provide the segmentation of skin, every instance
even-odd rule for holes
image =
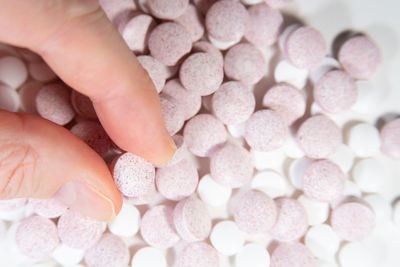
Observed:
[[[26,48],[38,53],[63,81],[76,90],[91,98],[100,121],[109,135],[119,147],[142,157],[156,164],[162,164],[169,160],[175,151],[175,145],[164,127],[158,95],[149,77],[107,18],[96,0],[0,0],[0,42]],[[41,118],[26,114],[14,113],[0,110],[0,200],[21,197],[47,198],[54,195],[72,208],[99,220],[111,220],[120,210],[122,203],[121,193],[117,189],[107,166],[100,156],[92,150],[86,144],[62,127]]]

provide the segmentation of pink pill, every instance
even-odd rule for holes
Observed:
[[[356,79],[367,79],[373,75],[376,71],[381,61],[381,57],[379,49],[374,42],[365,36],[356,36],[346,41],[341,47],[338,54],[338,60],[349,75]]]
[[[57,78],[57,77],[53,70],[44,62],[33,62],[29,63],[28,68],[30,74],[33,79],[42,82],[49,82]]]
[[[68,208],[67,206],[54,197],[50,197],[52,198],[44,199],[32,199],[34,198],[29,199],[29,203],[30,203],[35,213],[43,217],[50,218],[56,218],[60,216],[66,212]]]
[[[19,250],[25,255],[31,258],[39,260],[43,260],[49,257],[54,250],[57,246],[59,242],[56,225],[50,220],[46,218],[38,216],[31,216],[31,217],[24,219],[19,225],[16,231],[15,238],[16,243]]]
[[[321,160],[311,163],[306,169],[304,175],[302,179],[302,185],[304,193],[310,198],[317,201],[326,202],[331,202],[339,198],[343,194],[345,187],[345,175],[338,165],[328,160]]]
[[[73,107],[77,114],[84,118],[93,120],[97,119],[97,115],[93,106],[93,104],[89,97],[86,96],[74,90],[73,90],[71,94],[71,102]]]
[[[206,14],[208,10],[216,1],[217,0],[193,0],[194,5],[196,6],[201,13]]]
[[[23,111],[31,114],[37,114],[36,101],[35,101],[37,93],[38,93],[43,86],[44,85],[40,82],[36,81],[31,81],[26,83],[20,88],[19,93],[21,103],[21,107]]]
[[[248,20],[248,14],[246,9],[240,2],[232,0],[222,0],[218,1],[211,6],[207,12],[205,21],[207,30],[209,35],[214,38],[220,41],[227,42],[231,42],[240,40],[243,36],[245,31]]]
[[[203,18],[199,11],[198,11],[194,5],[190,4],[189,4],[184,13],[174,20],[178,23],[185,27],[190,34],[192,38],[193,43],[194,42],[200,39],[204,34],[204,25]]]
[[[335,113],[343,111],[350,109],[352,105],[356,102],[358,94],[357,86],[354,79],[349,76],[346,72],[338,70],[334,70],[326,73],[316,84],[314,88],[314,98],[315,100],[321,108],[329,112]]]
[[[162,114],[163,116],[165,126],[169,134],[172,135],[176,134],[182,127],[184,123],[184,115],[183,111],[173,98],[167,95],[162,94],[160,98]]]
[[[196,243],[191,243],[187,245],[179,255],[176,262],[176,267],[220,267],[220,260],[217,251],[212,247],[206,243],[202,242],[194,242]]]
[[[395,159],[400,159],[400,119],[396,119],[392,121],[384,125],[384,126],[381,130],[380,134],[381,140],[381,148],[384,153],[389,156]]]
[[[154,182],[152,185],[145,194],[137,197],[132,197],[128,198],[131,204],[132,203],[134,205],[142,205],[149,204],[153,202],[157,196],[157,192],[155,184]]]
[[[234,81],[225,83],[212,95],[212,109],[214,114],[219,120],[225,124],[230,125],[238,124],[246,121],[250,116],[253,112],[255,108],[255,98],[253,93],[250,88],[249,88],[240,82],[235,82]]]
[[[146,194],[152,187],[154,183],[155,173],[155,169],[151,163],[131,153],[127,152],[116,157],[111,164],[111,172],[113,176],[115,183],[118,188],[125,196],[132,197],[138,197]]]
[[[163,94],[172,97],[175,101],[175,103],[183,113],[184,120],[187,120],[197,114],[201,107],[201,97],[197,94],[187,91],[182,85],[178,79],[168,80],[163,89]]]
[[[245,130],[245,138],[250,147],[258,151],[262,151],[267,152],[278,148],[283,146],[288,136],[288,128],[285,122],[280,115],[276,112],[272,110],[261,110],[254,113],[249,119],[246,123]]]
[[[164,249],[169,248],[175,245],[180,239],[179,235],[176,233],[173,222],[173,208],[165,205],[159,205],[150,209],[143,215],[140,229],[142,237],[146,243],[152,246],[157,248]]]
[[[209,236],[211,229],[211,217],[208,212],[206,205],[200,200],[196,196],[192,196],[182,200],[175,206],[174,213],[174,222],[175,228],[183,240],[190,242],[200,241],[205,239]]]
[[[222,67],[220,63],[216,57],[211,55],[208,53],[194,53],[185,60],[181,66],[179,73],[180,80],[185,89],[189,91],[197,94],[203,96],[208,95],[214,93],[218,89],[222,82],[224,76]]]
[[[342,135],[341,130],[332,120],[327,117],[323,115],[317,115],[311,117],[304,121],[298,130],[297,135],[297,140],[304,152],[308,157],[315,158],[325,158],[334,153],[337,149],[342,143]]]
[[[187,8],[189,0],[167,0],[169,1],[161,0],[147,0],[146,2],[152,14],[156,17],[160,19],[175,19],[183,14]]]
[[[279,114],[285,121],[288,125],[292,125],[293,123],[304,115],[306,110],[306,98],[302,91],[289,84],[285,83],[280,83],[270,88],[264,96],[263,101],[264,106],[273,110]]]
[[[250,85],[258,83],[265,74],[267,69],[267,65],[261,52],[254,46],[250,44],[245,43],[241,43],[230,48],[225,56],[224,65],[224,70],[226,75],[231,79],[240,81],[246,84]]]
[[[95,151],[102,157],[106,155],[111,145],[111,141],[107,134],[103,128],[99,123],[92,121],[81,121],[73,126],[70,131],[76,136],[78,137],[91,147]]]
[[[317,265],[316,261],[314,257],[307,247],[300,243],[296,242],[290,243],[283,243],[276,247],[271,256],[271,260],[270,267],[316,267]]]
[[[191,195],[195,190],[197,186],[199,178],[196,166],[188,160],[185,159],[173,165],[164,167],[157,169],[156,176],[156,183],[158,191],[165,197],[171,200],[178,201],[186,197]]]
[[[232,188],[238,188],[246,184],[251,180],[253,173],[253,168],[251,154],[243,147],[227,143],[225,146],[218,150],[211,156],[210,165],[210,172],[213,179],[220,184]]]
[[[154,58],[150,56],[141,56],[137,57],[138,60],[142,66],[147,72],[153,82],[158,93],[162,90],[164,86],[166,81],[165,66],[160,62]]]
[[[279,10],[274,9],[265,4],[258,4],[248,8],[249,18],[245,33],[245,38],[250,42],[257,46],[269,46],[273,44],[278,40],[279,36],[282,31],[283,23],[283,17]]]
[[[195,43],[194,42],[192,52],[203,52],[208,53],[216,57],[221,64],[222,66],[223,64],[223,56],[220,50],[210,43],[205,41],[199,41]]]
[[[302,205],[297,200],[288,198],[279,198],[274,201],[277,207],[278,216],[274,226],[270,231],[271,237],[281,242],[288,242],[296,240],[302,237],[306,231],[308,226],[308,221],[306,211]]]
[[[323,37],[320,32],[313,28],[308,26],[303,26],[298,28],[293,31],[288,35],[284,44],[284,51],[285,56],[295,67],[307,69],[312,69],[316,67],[321,64],[324,58],[327,53],[327,46],[325,41]]]
[[[40,116],[48,120],[60,125],[64,125],[70,122],[74,117],[75,113],[70,101],[70,97],[71,91],[66,87],[60,84],[50,84],[42,87],[40,91],[37,93],[36,100],[36,104],[37,110]]]
[[[190,33],[185,29],[185,27],[179,24],[171,22],[167,22],[157,26],[151,33],[149,39],[148,44],[151,55],[162,63],[168,66],[174,66],[185,55],[191,51],[192,45],[192,41]]]
[[[24,206],[26,202],[27,199],[25,198],[13,198],[15,199],[0,200],[0,211],[10,211],[15,210]]]
[[[201,157],[207,157],[209,156],[224,144],[227,138],[227,133],[225,128],[221,122],[211,115],[207,114],[201,114],[194,117],[188,121],[184,129],[184,140],[190,151],[195,155]]]
[[[371,233],[375,226],[375,215],[371,209],[364,204],[360,202],[354,201],[356,202],[349,202],[342,204],[337,207],[332,211],[331,220],[331,224],[334,231],[343,239],[349,241],[358,241],[363,239]]]
[[[128,247],[125,243],[121,238],[110,233],[105,233],[101,238],[96,244],[85,252],[84,261],[88,267],[114,267],[127,266],[129,262],[129,251]]]
[[[242,196],[239,200],[238,203],[234,209],[234,219],[238,227],[243,231],[250,234],[264,234],[268,232],[274,225],[276,221],[277,217],[277,209],[276,205],[272,199],[265,194],[261,192],[257,191],[249,191]]]

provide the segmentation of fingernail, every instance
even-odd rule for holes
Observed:
[[[168,141],[167,139],[168,144],[163,155],[163,157],[159,157],[161,158],[157,161],[159,162],[155,162],[155,165],[157,165],[161,166],[168,162],[170,160],[171,160],[175,153],[177,149],[176,145],[172,138],[168,136]]]
[[[54,196],[56,198],[69,207],[70,209],[92,218],[102,221],[111,221],[115,216],[115,209],[112,201],[104,195],[94,188],[87,184],[79,181],[70,181],[62,186],[57,192]]]

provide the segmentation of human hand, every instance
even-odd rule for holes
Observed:
[[[118,146],[157,164],[162,164],[171,158],[175,150],[174,145],[164,126],[157,93],[151,80],[102,11],[97,0],[0,0],[0,41],[13,45],[28,48],[39,54],[64,82],[76,90],[90,97],[100,121],[109,135]],[[12,113],[0,110],[0,200],[21,197],[46,198],[54,195],[73,209],[100,220],[111,220],[119,211],[122,204],[121,194],[116,187],[107,166],[100,156],[79,139],[64,128],[41,118],[26,114]]]

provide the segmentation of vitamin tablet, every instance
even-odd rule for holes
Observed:
[[[155,181],[150,187],[148,191],[144,194],[137,197],[132,197],[128,198],[130,203],[134,204],[135,205],[141,205],[148,204],[152,203],[157,196],[157,192],[155,184]]]
[[[395,159],[400,159],[400,119],[396,119],[392,121],[384,125],[384,126],[381,130],[380,135],[382,146],[381,148],[384,153],[389,156]]]
[[[251,148],[251,153],[253,161],[253,164],[256,169],[260,171],[268,169],[271,169],[276,171],[280,171],[282,168],[283,164],[286,159],[286,157],[282,149],[277,149],[272,151],[264,152],[259,151],[252,149]]]
[[[375,220],[377,225],[379,224],[383,224],[391,220],[392,214],[392,208],[391,204],[386,198],[381,195],[377,194],[371,194],[364,197],[363,198],[364,201],[370,206],[373,211],[375,215]]]
[[[290,181],[295,188],[301,190],[303,190],[303,179],[305,172],[305,171],[308,167],[313,161],[312,159],[306,157],[302,157],[292,161],[289,167],[289,177]]]
[[[376,155],[379,151],[381,144],[381,142],[378,129],[375,126],[368,123],[359,123],[351,128],[348,134],[348,145],[357,156],[362,158],[369,157]]]
[[[141,56],[137,57],[138,60],[142,66],[147,72],[153,82],[158,93],[160,93],[164,86],[166,81],[165,68],[161,62],[154,58],[153,57],[144,55],[145,56]]]
[[[3,109],[11,112],[15,112],[19,109],[20,105],[20,98],[16,90],[7,85],[0,82],[0,109]]]
[[[190,4],[189,4],[185,10],[183,14],[176,18],[175,21],[185,27],[191,36],[193,43],[197,41],[204,35],[204,31],[203,18],[199,11],[198,11],[194,5]]]
[[[192,52],[205,52],[210,54],[216,57],[221,64],[222,66],[223,64],[223,56],[220,50],[210,43],[205,41],[199,41],[195,43],[194,42]]]
[[[356,266],[371,267],[380,266],[382,262],[382,259],[384,259],[388,249],[385,245],[378,241],[374,243],[370,242],[366,243],[362,242],[353,242],[345,244],[341,249],[338,256],[338,259],[342,267],[352,267]]]
[[[34,198],[29,199],[29,203],[32,207],[33,211],[37,214],[43,217],[50,218],[55,218],[60,216],[66,212],[68,207],[57,199],[58,198],[52,197],[51,198],[45,199],[32,199]]]
[[[63,266],[73,266],[78,263],[81,262],[84,256],[85,251],[84,250],[71,248],[64,244],[59,244],[52,254],[52,257],[55,261]]]
[[[330,208],[329,203],[316,201],[309,198],[304,195],[300,195],[297,199],[303,206],[307,214],[307,218],[309,226],[310,225],[318,225],[324,223],[328,218],[330,212]]]
[[[121,35],[125,42],[132,51],[136,54],[143,54],[148,52],[148,43],[149,35],[156,25],[155,20],[150,16],[146,14],[139,14],[135,16],[124,25],[120,30]]]
[[[340,239],[330,226],[326,224],[322,224],[311,227],[305,235],[304,244],[309,249],[314,256],[320,259],[327,260],[333,259],[335,255],[339,248],[340,243]]]
[[[159,0],[147,0],[146,3],[150,10],[153,16],[154,16],[160,19],[170,20],[171,19],[175,19],[183,14],[187,8],[189,0],[171,0],[167,1]]]
[[[123,203],[122,207],[118,215],[112,221],[108,223],[108,227],[111,233],[119,236],[126,237],[132,237],[138,232],[140,223],[140,213],[138,209],[133,205],[127,203]]]
[[[229,188],[221,185],[214,180],[211,176],[212,175],[207,174],[201,178],[199,184],[198,183],[197,193],[202,200],[207,204],[211,206],[221,206],[227,203],[231,195],[232,191],[233,190]]]
[[[167,264],[166,259],[161,250],[155,248],[149,247],[145,247],[140,249],[134,254],[134,255],[132,259],[131,266],[134,267],[145,267],[152,266],[163,267],[167,267]]]
[[[20,59],[16,57],[12,56],[2,56],[4,57],[0,57],[0,81],[13,89],[17,89],[19,87],[25,82],[28,77],[28,71],[26,67],[24,62]]]
[[[294,0],[266,0],[264,1],[268,4],[267,5],[273,8],[280,8],[292,2]]]
[[[233,41],[228,42],[224,41],[220,41],[214,38],[210,35],[208,34],[207,36],[209,41],[217,48],[220,50],[226,50],[235,45],[239,43],[241,39]]]
[[[10,221],[18,221],[24,218],[25,216],[25,208],[26,198],[13,198],[15,199],[1,200],[0,201],[0,218],[1,220]]]
[[[179,132],[182,127],[184,123],[184,115],[183,111],[173,98],[162,94],[160,97],[161,109],[164,121],[165,127],[168,132],[171,136]]]
[[[175,267],[220,267],[220,262],[218,252],[212,247],[206,243],[202,242],[192,243],[188,244],[178,256]]]
[[[71,94],[71,102],[73,107],[77,114],[84,118],[93,120],[97,119],[97,115],[93,106],[93,104],[89,97],[86,96],[74,90],[73,90]]]
[[[20,89],[18,93],[19,93],[20,102],[22,110],[27,113],[33,114],[37,114],[36,101],[35,102],[36,96],[39,91],[43,86],[44,85],[40,82],[36,81],[32,81],[25,83]]]
[[[331,155],[328,159],[333,162],[337,164],[342,170],[342,171],[346,173],[350,171],[353,165],[355,158],[355,154],[347,145],[343,144],[339,146],[339,147],[336,151],[336,152]]]
[[[282,243],[275,248],[271,256],[271,262],[270,267],[285,267],[289,266],[296,267],[316,267],[316,263],[315,259],[307,247],[300,243],[296,242],[290,243]]]
[[[42,82],[49,82],[57,78],[57,77],[53,70],[44,62],[32,62],[28,64],[28,67],[29,73],[34,80]]]
[[[266,248],[258,244],[252,243],[248,244],[247,244],[236,254],[235,259],[235,266],[238,267],[246,267],[250,266],[255,267],[266,267],[270,266],[270,256]]]
[[[245,239],[244,234],[237,226],[233,221],[226,220],[218,223],[214,226],[211,233],[210,238],[211,243],[217,251],[218,250],[222,255],[231,256],[237,253],[243,247]]]
[[[267,195],[272,198],[280,197],[285,195],[287,190],[287,183],[285,177],[276,172],[272,170],[267,170],[259,172],[255,175],[251,181],[251,188],[263,192]]]
[[[358,89],[358,98],[356,102],[351,109],[356,112],[362,114],[370,114],[374,111],[376,107],[382,103],[384,96],[384,92],[381,87],[380,89],[374,84],[370,81],[366,80],[358,80],[356,82]]]
[[[357,162],[354,166],[352,171],[352,175],[355,182],[362,192],[378,192],[382,190],[384,184],[383,183],[385,175],[385,170],[380,162],[373,158],[366,158],[368,159],[363,159]]]
[[[286,60],[281,60],[276,66],[274,72],[274,78],[277,83],[285,82],[292,85],[297,88],[301,89],[305,87],[308,78],[309,70],[305,69],[298,68],[294,66],[289,62]]]

